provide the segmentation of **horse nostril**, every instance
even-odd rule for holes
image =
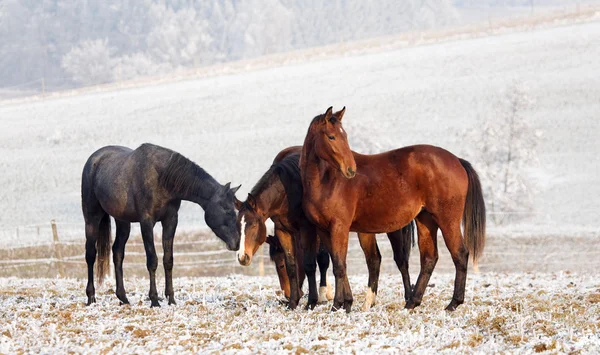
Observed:
[[[347,170],[349,176],[351,177],[355,176],[356,173],[350,166]]]
[[[248,254],[244,253],[244,255],[239,257],[238,258],[239,263],[244,266],[245,266],[249,265],[250,261],[250,258]]]

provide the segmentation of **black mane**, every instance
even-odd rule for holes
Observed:
[[[202,168],[187,158],[174,151],[167,165],[163,171],[159,172],[159,180],[160,184],[173,193],[186,196],[195,195],[205,190],[213,182],[217,181]],[[211,197],[204,194],[202,195],[205,197]]]
[[[273,176],[283,177],[284,175],[293,181],[297,181],[300,187],[301,183],[300,169],[298,164],[299,162],[300,153],[292,153],[279,162],[272,165],[269,169],[259,180],[252,189],[250,193],[255,197],[268,187],[270,186],[270,181]]]

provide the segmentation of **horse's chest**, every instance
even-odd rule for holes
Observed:
[[[317,204],[310,202],[305,202],[304,205],[304,211],[308,219],[313,223],[323,228],[327,227],[332,217],[331,213],[332,209],[327,205],[321,204]]]

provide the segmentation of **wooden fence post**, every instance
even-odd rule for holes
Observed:
[[[51,223],[53,238],[53,244],[54,248],[55,256],[57,260],[57,264],[60,277],[65,277],[64,266],[62,260],[62,254],[59,247],[59,238],[58,236],[56,223],[55,219],[51,219]]]

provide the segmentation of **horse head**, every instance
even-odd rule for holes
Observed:
[[[345,112],[345,107],[341,110],[335,113],[332,112],[332,107],[329,107],[325,113],[314,118],[309,128],[307,136],[305,140],[305,149],[312,149],[312,154],[336,168],[340,170],[344,177],[351,179],[356,175],[356,164],[354,157],[347,140],[347,135],[342,125],[342,119]]]
[[[240,264],[244,266],[250,265],[253,256],[261,245],[266,241],[267,233],[263,212],[259,208],[253,195],[249,194],[246,202],[237,201],[236,203],[238,208],[237,225],[239,233],[241,237],[238,251],[237,252],[237,258]]]
[[[210,199],[205,209],[205,220],[207,224],[219,238],[225,242],[228,250],[237,250],[240,242],[240,234],[236,227],[236,214],[234,206],[235,200],[235,192],[239,189],[241,185],[231,190],[229,182],[224,186],[220,186]]]

